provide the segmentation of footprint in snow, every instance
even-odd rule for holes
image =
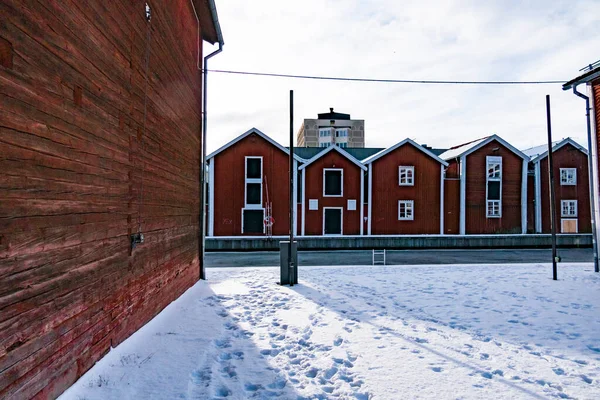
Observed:
[[[444,370],[440,367],[432,367],[431,369],[435,372],[441,372]]]

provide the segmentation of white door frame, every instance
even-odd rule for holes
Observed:
[[[323,214],[322,235],[325,236],[339,236],[343,235],[343,207],[323,207]],[[326,219],[325,218],[325,214],[327,209],[335,209],[340,210],[340,234],[325,234],[325,223]]]

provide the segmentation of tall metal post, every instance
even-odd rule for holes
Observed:
[[[293,186],[294,184],[294,170],[293,166],[294,160],[293,119],[293,90],[290,90],[290,131],[289,174],[290,179],[289,192],[289,241],[288,262],[290,281],[290,286],[293,286],[295,281],[294,267],[292,259],[292,252],[294,236],[293,230],[294,208],[295,203]]]
[[[552,252],[553,274],[553,280],[557,280],[557,260],[556,237],[556,212],[555,195],[554,172],[553,165],[552,142],[551,124],[550,101],[550,96],[546,94],[546,109],[547,119],[548,141],[548,162],[550,194],[550,215],[552,238]]]

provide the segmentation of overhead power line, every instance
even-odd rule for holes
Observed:
[[[257,72],[242,71],[222,70],[217,70],[209,69],[208,72],[242,75],[259,76],[284,78],[322,80],[341,81],[364,82],[393,83],[416,84],[431,84],[476,85],[519,85],[554,84],[562,84],[567,80],[551,80],[529,81],[468,81],[446,80],[419,80],[397,79],[354,78],[302,75],[284,74]]]

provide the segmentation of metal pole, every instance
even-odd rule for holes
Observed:
[[[295,200],[293,195],[294,175],[294,170],[293,166],[294,158],[293,126],[293,90],[290,90],[290,137],[289,170],[290,183],[289,188],[289,238],[288,264],[289,272],[290,286],[293,286],[295,282],[294,266],[292,260],[292,252],[294,236],[293,233],[293,226],[294,206]]]
[[[550,105],[550,96],[546,94],[546,109],[547,119],[548,141],[548,163],[550,194],[550,215],[552,238],[552,252],[553,274],[553,280],[557,280],[557,260],[556,237],[556,211],[555,196],[554,173],[553,165],[552,144],[551,122]]]
[[[588,154],[588,170],[589,180],[590,200],[591,222],[593,244],[594,262],[594,268],[595,272],[600,272],[600,268],[598,254],[596,215],[595,206],[593,168],[594,169],[592,154],[592,145],[591,122],[590,120],[591,116],[590,98],[587,96],[577,91],[577,84],[573,88],[574,94],[582,98],[586,101],[586,112],[587,132]]]

